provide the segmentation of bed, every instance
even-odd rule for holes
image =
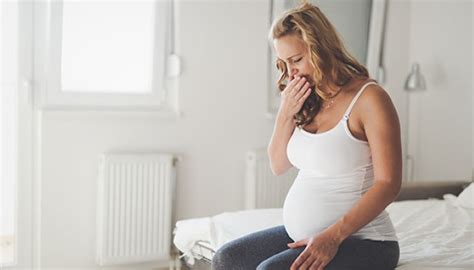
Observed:
[[[396,201],[386,208],[396,229],[401,251],[398,269],[402,270],[425,269],[474,269],[474,184],[468,182],[451,181],[431,183],[427,182],[404,184],[401,192]],[[181,220],[177,222],[174,232],[174,244],[181,254],[181,258],[185,265],[193,269],[210,269],[210,264],[213,255],[217,249],[227,242],[252,232],[282,224],[282,208],[266,208],[227,212],[210,217]]]

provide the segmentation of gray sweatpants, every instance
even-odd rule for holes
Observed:
[[[288,235],[283,225],[246,235],[227,243],[220,248],[213,257],[212,264],[212,268],[216,270],[278,270],[283,269],[288,270],[294,261],[304,249],[305,247],[291,249],[286,245],[294,241]],[[395,269],[399,259],[399,246],[397,241],[379,241],[349,237],[340,244],[337,254],[325,268],[325,270],[369,270],[374,269],[378,270]]]

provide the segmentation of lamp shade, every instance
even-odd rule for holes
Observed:
[[[420,72],[420,68],[418,63],[414,63],[412,66],[411,71],[407,78],[405,82],[404,89],[408,91],[424,90],[426,89],[426,85],[424,77]]]

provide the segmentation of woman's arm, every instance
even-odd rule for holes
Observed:
[[[380,86],[373,86],[366,89],[360,99],[360,103],[361,120],[370,146],[374,170],[374,184],[350,210],[350,211],[334,224],[328,228],[328,231],[332,231],[337,238],[336,239],[340,242],[366,225],[382,212],[389,204],[395,200],[400,191],[402,178],[402,156],[399,119],[395,108],[388,94]]]
[[[273,174],[280,175],[284,173],[293,166],[288,159],[287,154],[287,146],[296,125],[293,119],[293,117],[301,108],[304,102],[311,93],[311,89],[309,84],[304,77],[297,77],[292,80],[282,92],[280,106],[276,119],[274,130],[267,150],[270,162],[270,166]]]
[[[288,159],[287,154],[287,146],[290,138],[295,127],[294,120],[290,117],[283,114],[279,112],[277,115],[275,125],[271,139],[267,150],[270,161],[270,165],[272,172],[276,175],[280,175],[284,173],[293,166]]]

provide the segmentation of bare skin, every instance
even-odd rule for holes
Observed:
[[[302,269],[323,269],[332,259],[336,255],[338,248],[342,241],[374,219],[378,215],[394,200],[400,191],[402,166],[400,129],[398,116],[394,106],[389,96],[384,89],[377,85],[369,85],[356,102],[348,122],[350,132],[358,139],[368,142],[371,150],[375,181],[373,185],[351,209],[335,223],[322,232],[312,237],[288,244],[290,248],[305,246],[304,250],[291,266],[291,270]],[[282,93],[280,108],[277,115],[273,134],[268,149],[272,171],[277,175],[285,172],[293,166],[286,155],[286,148],[295,126],[293,115],[299,110],[317,82],[308,82],[299,78],[307,76],[312,73],[312,69],[304,42],[297,37],[289,35],[274,40],[275,49],[279,58],[285,61],[289,75],[289,83]],[[333,128],[342,117],[350,102],[366,81],[360,80],[353,80],[348,85],[344,86],[341,93],[334,98],[334,103],[328,108],[318,113],[312,123],[304,127],[306,131],[314,133],[323,133]],[[329,94],[337,88],[333,82],[321,82],[323,89],[327,89]]]

